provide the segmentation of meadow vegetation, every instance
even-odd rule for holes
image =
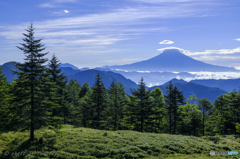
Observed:
[[[28,131],[22,132],[11,131],[7,132],[1,132],[0,137],[0,157],[8,159],[33,158],[56,158],[60,159],[73,158],[83,158],[87,159],[102,158],[150,158],[154,159],[175,158],[212,158],[236,158],[239,156],[210,156],[210,150],[219,151],[237,151],[240,147],[240,136],[232,135],[207,136],[199,137],[193,136],[175,135],[151,133],[144,133],[127,130],[111,131],[91,129],[89,128],[78,127],[71,125],[65,125],[60,129],[56,129],[52,127],[45,127],[35,131],[35,137],[38,139],[42,137],[43,139],[43,144],[39,144],[37,140],[33,142],[29,142],[29,135]],[[25,155],[20,154],[18,155],[14,152],[22,152],[25,151]],[[9,151],[9,155],[4,155],[5,151]],[[45,152],[45,154],[41,153]]]

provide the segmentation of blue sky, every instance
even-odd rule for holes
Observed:
[[[0,0],[0,64],[11,61],[18,61],[22,63],[24,56],[22,52],[16,48],[22,41],[24,31],[32,21],[35,28],[35,39],[43,38],[42,42],[46,47],[46,51],[49,52],[49,59],[54,52],[62,63],[71,63],[78,67],[95,67],[107,65],[126,64],[148,59],[160,54],[163,49],[167,47],[177,48],[181,49],[183,53],[193,58],[207,63],[224,66],[229,66],[240,68],[240,0],[135,0],[30,0]]]

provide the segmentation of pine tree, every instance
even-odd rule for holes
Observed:
[[[80,102],[80,108],[82,124],[83,127],[90,127],[90,123],[89,123],[91,118],[90,113],[91,108],[90,105],[90,96],[92,92],[93,91],[89,88],[89,84],[86,82],[85,82],[82,87],[79,94]]]
[[[202,111],[202,120],[203,118],[202,123],[202,132],[203,130],[202,134],[204,137],[204,126],[205,128],[204,123],[205,115],[206,111],[209,111],[211,109],[212,105],[211,101],[210,101],[205,98],[201,98],[203,99],[199,99],[199,106]]]
[[[195,95],[190,95],[190,98],[187,100],[192,102],[187,102],[187,104],[186,105],[182,105],[178,107],[179,118],[179,125],[180,131],[178,131],[182,134],[193,135],[198,135],[199,129],[200,129],[201,119],[201,113],[199,108],[197,104],[197,101],[192,104],[189,104],[193,102],[192,101],[197,99]]]
[[[101,80],[100,74],[98,73],[95,79],[95,83],[93,87],[91,88],[92,90],[92,94],[90,95],[91,105],[91,110],[92,114],[91,125],[92,128],[102,129],[104,128],[106,124],[105,123],[106,120],[104,119],[106,118],[105,114],[108,102],[108,95],[105,87]]]
[[[227,115],[228,117],[229,107],[228,102],[225,95],[221,95],[216,98],[214,102],[214,106],[211,112],[210,111],[211,122],[211,126],[215,125],[219,125],[217,127],[213,127],[213,129],[211,130],[214,135],[217,133],[219,134],[219,133],[223,135],[228,133],[227,127],[228,129],[228,120]]]
[[[164,130],[164,129],[166,122],[165,123],[166,110],[164,100],[164,96],[161,90],[159,89],[161,88],[156,87],[153,91],[152,89],[151,96],[153,100],[153,110],[155,114],[151,116],[153,117],[150,118],[156,118],[154,119],[155,121],[153,128],[152,126],[153,130],[151,131],[158,132],[163,132]]]
[[[173,86],[171,81],[170,81],[166,88],[167,88],[166,96],[165,97],[165,101],[168,107],[168,112],[170,128],[170,135],[172,132],[172,115],[173,117],[173,134],[177,133],[176,132],[176,125],[178,117],[178,113],[177,112],[178,106],[185,104],[185,99],[182,93],[183,92],[180,92],[176,86]]]
[[[81,110],[79,94],[81,90],[81,86],[75,79],[71,79],[67,85],[66,88],[68,92],[70,101],[68,106],[68,110],[69,112],[67,118],[68,116],[68,123],[71,124],[76,125],[80,125],[81,121],[81,115],[80,110]]]
[[[42,39],[38,40],[35,40],[34,36],[34,29],[32,23],[27,30],[27,34],[22,34],[26,37],[22,40],[26,43],[20,45],[23,47],[17,47],[23,51],[26,57],[24,64],[16,63],[15,64],[19,71],[20,72],[14,71],[14,73],[17,74],[17,79],[15,82],[14,106],[18,106],[16,108],[17,115],[16,119],[27,119],[22,121],[27,124],[26,128],[30,127],[30,141],[34,141],[34,130],[39,127],[46,124],[48,122],[46,118],[47,115],[50,115],[49,111],[48,111],[52,103],[47,99],[51,93],[51,83],[49,79],[44,65],[47,59],[43,57],[49,53],[40,53],[45,50],[44,45],[40,43]]]
[[[7,79],[2,73],[2,69],[0,66],[0,128],[3,128],[7,126],[8,124],[11,112],[9,109],[10,105],[9,101],[10,95],[10,85],[7,81]]]
[[[140,122],[140,132],[146,131],[150,131],[145,127],[145,128],[143,127],[146,126],[146,125],[152,123],[152,119],[153,120],[150,116],[154,114],[152,106],[152,100],[151,96],[150,91],[146,90],[145,85],[146,87],[146,83],[143,82],[143,78],[142,77],[139,83],[138,88],[137,90],[131,90],[132,95],[135,96],[138,101],[137,107],[135,107],[135,109],[130,113],[133,115],[135,114],[139,120],[138,122]]]
[[[59,69],[60,64],[61,64],[55,55],[54,53],[52,57],[52,58],[48,64],[49,68],[48,70],[50,75],[50,79],[57,88],[56,91],[56,96],[55,98],[57,105],[53,110],[52,115],[54,117],[54,121],[58,124],[61,124],[61,121],[64,120],[63,123],[67,122],[66,121],[66,118],[64,114],[66,113],[67,98],[69,97],[68,93],[66,90],[66,86],[67,82],[66,77],[63,73],[61,75],[61,69]]]
[[[108,119],[108,128],[109,126],[111,130],[118,130],[122,128],[121,123],[122,123],[123,115],[123,107],[126,103],[127,101],[127,97],[126,99],[124,88],[121,82],[117,83],[113,81],[112,82],[110,86],[108,91],[109,93],[109,99],[110,97],[109,104],[110,102],[108,109],[108,115],[107,113]]]
[[[173,86],[171,80],[168,86],[167,84],[167,90],[166,94],[168,95],[165,95],[165,101],[167,105],[169,120],[169,129],[170,127],[169,132],[171,135],[172,131],[172,115],[173,107],[175,106],[173,106],[175,98],[173,92]]]
[[[237,92],[237,91],[235,92],[229,92],[229,93],[225,95],[227,102],[229,106],[228,119],[228,121],[229,125],[228,123],[229,131],[230,129],[232,134],[236,134],[236,123],[238,123],[240,119],[239,120],[240,106],[240,96]]]

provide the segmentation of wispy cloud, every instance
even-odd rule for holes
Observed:
[[[46,8],[53,8],[61,6],[58,4],[65,3],[70,3],[68,2],[72,3],[77,1],[75,0],[50,0],[50,2],[41,4],[40,3],[39,7]]]
[[[240,41],[240,38],[236,39],[234,40]]]
[[[105,46],[115,44],[118,42],[133,39],[144,34],[169,31],[170,29],[166,27],[156,27],[156,25],[150,25],[149,19],[181,18],[186,17],[194,17],[206,14],[207,9],[206,5],[196,4],[181,3],[179,4],[171,4],[171,8],[168,4],[164,5],[144,6],[135,6],[115,9],[108,11],[104,11],[97,14],[90,14],[64,18],[60,18],[42,21],[37,21],[33,22],[35,28],[37,28],[35,34],[37,36],[44,39],[48,46],[60,47],[65,46],[63,47],[71,46],[77,49],[81,48],[84,45],[103,45]],[[24,31],[29,24],[30,23],[20,23],[22,24],[11,26],[0,26],[0,36],[4,37],[6,43],[11,43],[11,45],[18,43],[21,38]],[[41,4],[46,7],[53,7],[56,5],[63,3],[72,3],[78,1],[72,0],[53,0],[48,3]],[[62,10],[61,14],[66,14]],[[145,26],[143,28],[138,26]]]
[[[236,47],[238,48],[231,49],[227,49],[213,50],[206,50],[202,52],[186,52],[186,55],[196,56],[199,55],[209,55],[216,54],[225,55],[229,54],[240,53],[240,47]]]
[[[42,3],[44,4],[40,4],[39,7],[46,8],[52,8],[56,7],[56,5],[49,3]]]
[[[65,13],[69,13],[69,11],[68,10],[64,10]]]
[[[158,43],[160,44],[173,44],[175,42],[168,40],[164,40],[160,42]]]
[[[232,49],[228,49],[212,50],[206,50],[202,52],[192,52],[188,50],[185,50],[181,48],[175,47],[165,47],[167,48],[162,48],[157,50],[162,52],[167,49],[176,49],[181,50],[179,51],[189,56],[196,56],[203,55],[201,56],[206,55],[204,56],[216,54],[222,55],[226,55],[231,54],[240,53],[240,47],[239,47]]]
[[[181,2],[193,2],[198,0],[131,0],[134,1],[146,3],[155,3],[153,4],[160,3],[166,3]]]

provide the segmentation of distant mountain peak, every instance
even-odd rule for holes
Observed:
[[[79,70],[79,68],[71,64],[67,63],[63,63],[59,66],[62,67],[71,67],[72,69]]]
[[[188,56],[181,52],[181,50],[177,49],[166,49],[162,51],[162,53],[150,59],[130,64],[117,66],[110,66],[107,68],[112,69],[118,69],[132,71],[161,71],[182,72],[186,72],[184,71],[191,72],[205,71],[214,72],[226,72],[230,71],[235,72],[239,72],[239,70],[237,70],[232,67],[217,66],[215,65],[205,63],[194,59]]]

